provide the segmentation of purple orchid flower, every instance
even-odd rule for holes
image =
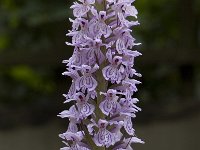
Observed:
[[[66,144],[66,147],[60,149],[63,150],[90,150],[86,147],[84,147],[85,145],[80,141],[82,140],[84,135],[83,133],[85,132],[82,131],[80,131],[75,133],[71,132],[66,132],[62,134],[58,135],[64,140],[73,142],[71,143],[73,144],[69,144],[64,141],[62,142]]]
[[[90,64],[92,65],[97,63],[100,64],[105,60],[105,57],[102,51],[100,50],[101,46],[105,45],[103,44],[101,39],[94,39],[87,37],[87,43],[86,43],[88,47],[82,48],[80,49],[86,53],[85,58],[88,60],[90,60]]]
[[[113,147],[113,150],[133,150],[133,148],[131,146],[132,143],[139,143],[144,144],[144,142],[138,138],[136,137],[132,137],[130,138],[126,138],[128,139],[124,138],[122,144],[117,145],[114,149]]]
[[[80,78],[79,77],[79,75],[77,71],[70,68],[68,68],[68,71],[62,73],[62,75],[66,75],[71,77],[72,79],[72,83],[69,89],[69,90],[68,94],[64,94],[65,97],[67,98],[71,98],[76,94],[76,90],[75,83],[76,79]]]
[[[74,30],[76,31],[73,30],[68,32],[70,33],[66,34],[66,36],[72,36],[72,44],[68,43],[67,44],[71,46],[72,45],[81,45],[79,44],[87,42],[85,38],[88,34],[88,20],[87,20],[83,18],[80,18],[76,20],[79,22],[81,28],[82,29],[78,31]]]
[[[107,130],[106,127],[107,127],[109,123],[105,120],[100,119],[98,122],[98,124],[94,123],[93,124],[89,126],[90,130],[88,131],[93,131],[93,129],[91,129],[94,126],[98,127],[98,131],[95,135],[94,133],[94,141],[96,145],[102,147],[100,146],[104,146],[109,147],[110,145],[114,145],[115,141],[116,143],[114,136],[114,134]]]
[[[99,107],[104,114],[108,116],[110,114],[114,114],[118,111],[116,110],[120,110],[120,105],[117,101],[119,97],[115,95],[117,94],[117,91],[116,90],[110,89],[106,92],[108,93],[101,93],[103,92],[99,93],[105,96],[105,97],[104,101],[101,102],[99,106]]]
[[[113,59],[112,56],[110,56],[106,55],[108,56],[108,60],[111,64],[102,69],[102,71],[103,75],[106,80],[110,80],[113,84],[115,82],[120,83],[122,78],[120,71],[121,68],[120,68],[122,61],[122,57],[118,56],[115,56]]]
[[[73,10],[73,13],[75,17],[81,17],[85,15],[90,9],[91,8],[91,4],[94,4],[95,2],[95,0],[78,0],[83,3],[82,4],[75,2],[74,3],[70,8],[74,9]]]
[[[132,48],[134,46],[142,44],[140,43],[135,43],[135,38],[132,37],[130,32],[131,32],[133,31],[127,28],[121,27],[118,28],[117,28],[112,32],[115,34],[117,38],[116,45],[116,51],[120,54],[124,53],[124,50],[125,52],[128,48]]]
[[[59,150],[92,150],[94,149],[103,150],[107,149],[112,150],[132,150],[131,143],[144,143],[143,141],[136,137],[132,122],[136,116],[136,113],[142,110],[136,105],[139,100],[133,95],[138,91],[137,86],[141,82],[133,78],[136,77],[141,77],[134,67],[135,58],[142,54],[140,52],[130,50],[134,47],[140,45],[132,35],[132,31],[130,28],[139,24],[137,17],[138,12],[132,4],[135,0],[78,0],[70,7],[73,11],[74,18],[68,20],[72,23],[72,28],[66,35],[72,38],[71,43],[66,41],[66,45],[74,47],[74,51],[71,57],[67,60],[62,61],[66,64],[66,71],[62,73],[72,78],[72,83],[68,93],[64,94],[65,99],[64,103],[68,103],[72,104],[69,109],[61,112],[58,116],[62,118],[68,118],[69,122],[67,130],[65,133],[59,135],[63,140],[65,146]],[[128,20],[127,18],[133,17],[132,21]]]
[[[114,3],[115,3],[112,7],[113,10],[116,11],[116,14],[120,14],[120,13],[124,15],[125,17],[129,16],[133,16],[133,17],[137,18],[138,11],[137,10],[134,6],[131,5],[131,3],[132,3],[136,0],[120,0],[116,2],[115,0]]]
[[[90,32],[94,34],[96,38],[100,38],[103,34],[105,38],[109,37],[110,36],[112,32],[111,27],[107,25],[105,21],[106,21],[107,18],[106,13],[105,11],[101,11],[98,13],[96,9],[95,10],[93,6],[91,10],[91,11],[94,16],[94,17],[91,21]]]
[[[95,90],[96,86],[97,88],[97,82],[94,78],[93,76],[92,78],[92,73],[94,73],[99,67],[96,63],[92,69],[90,66],[86,65],[82,65],[81,68],[79,68],[82,74],[82,76],[77,79],[75,83],[77,91],[78,90],[83,89],[84,92],[86,88],[88,91],[92,91]]]
[[[72,57],[70,57],[68,65],[70,66],[75,65],[76,66],[80,66],[86,62],[87,62],[87,60],[85,56],[86,56],[86,52],[81,49],[81,47],[77,46],[74,48],[74,51]]]
[[[78,110],[84,118],[89,116],[94,112],[95,106],[91,104],[88,103],[89,98],[89,94],[87,94],[86,98],[85,95],[82,93],[80,92],[76,94],[75,97],[77,101],[77,106]]]
[[[73,110],[73,114],[70,115],[76,114],[76,117],[81,119],[86,118],[91,115],[94,111],[95,107],[94,105],[88,103],[89,98],[89,94],[88,93],[86,97],[82,92],[79,92],[75,94],[74,98],[70,99],[65,99],[67,100],[63,103],[67,103],[71,101],[76,101],[76,106],[72,106]]]
[[[120,85],[114,88],[117,90],[121,91],[123,93],[127,93],[128,92],[132,95],[139,90],[137,89],[136,84],[140,84],[141,82],[134,79],[129,79],[127,78],[122,81],[122,85]]]
[[[134,64],[134,61],[135,57],[139,56],[142,54],[136,51],[126,50],[123,55],[122,60],[122,64],[124,65],[123,72],[122,70],[123,77],[124,79],[130,77],[128,76],[133,77],[134,75],[140,77],[141,77],[141,74],[140,73],[136,73],[138,72],[133,68]]]

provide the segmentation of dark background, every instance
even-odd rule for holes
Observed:
[[[71,23],[67,19],[72,16],[72,12],[69,8],[73,1],[69,0],[1,0],[0,3],[0,150],[55,150],[61,148],[61,141],[57,135],[67,129],[67,121],[63,119],[59,119],[56,115],[68,106],[63,104],[64,99],[62,94],[67,92],[72,79],[60,75],[65,71],[65,66],[61,63],[63,59],[68,59],[74,50],[65,45],[65,41],[71,41],[65,35],[70,28]],[[139,12],[138,17],[141,24],[133,29],[133,34],[137,41],[144,43],[137,49],[144,55],[136,59],[135,67],[143,75],[137,96],[140,100],[139,106],[144,110],[137,114],[137,118],[134,122],[136,130],[137,136],[145,140],[146,145],[136,145],[135,149],[140,150],[148,149],[151,150],[196,150],[200,149],[199,137],[200,135],[200,0],[136,0],[135,4]]]

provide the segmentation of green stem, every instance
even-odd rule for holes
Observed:
[[[103,68],[107,66],[107,61],[105,61],[100,65],[99,69],[96,73],[96,77],[98,84],[97,89],[96,87],[97,95],[97,105],[96,109],[97,121],[100,119],[104,119],[105,117],[105,116],[102,112],[99,107],[99,105],[103,100],[104,96],[99,94],[101,93],[99,92],[105,92],[107,91],[108,81],[107,82],[103,76],[102,71]],[[106,49],[105,47],[101,47],[103,48],[101,49],[104,54],[106,53]]]
[[[91,148],[94,149],[92,148],[97,149],[98,148],[94,142],[91,135],[89,133],[86,127],[81,120],[81,126],[85,134],[88,145],[90,145]]]
[[[99,105],[103,100],[104,96],[99,94],[101,93],[99,92],[106,92],[107,88],[107,86],[108,82],[104,79],[102,72],[102,70],[106,65],[106,61],[104,61],[100,66],[99,70],[96,73],[96,77],[98,84],[97,89],[96,87],[97,95],[97,102],[95,110],[96,118],[95,120],[98,122],[99,119],[105,119],[105,115],[102,112],[99,107]],[[98,150],[106,150],[106,148],[104,147],[96,147],[93,149]]]
[[[96,75],[96,79],[98,83],[98,86],[96,87],[97,97],[97,101],[95,111],[96,116],[95,120],[98,122],[99,119],[105,119],[105,115],[104,115],[99,107],[99,105],[103,100],[104,96],[99,94],[101,93],[99,92],[105,92],[107,91],[108,81],[107,82],[103,76],[102,71],[103,68],[107,66],[107,62],[106,60],[99,66],[99,70],[95,73]],[[104,147],[100,147],[96,146],[92,139],[91,138],[88,132],[89,131],[85,131],[87,139],[90,141],[92,149],[97,150],[106,150],[106,148]],[[103,0],[102,4],[100,4],[96,3],[95,5],[97,9],[97,10],[102,11],[102,10],[106,11],[106,0]],[[106,48],[107,47],[103,46],[102,45],[101,50],[105,56],[106,53]],[[103,44],[105,41],[105,40],[103,37],[102,40]]]

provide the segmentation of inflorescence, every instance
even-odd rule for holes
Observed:
[[[73,55],[67,60],[62,61],[66,64],[67,70],[62,74],[72,77],[72,83],[68,93],[67,94],[63,94],[66,99],[64,103],[70,103],[73,105],[67,110],[65,110],[58,115],[62,118],[69,118],[69,124],[66,132],[59,135],[63,140],[66,145],[60,150],[132,150],[131,145],[133,143],[145,143],[135,136],[135,131],[133,128],[132,119],[136,117],[135,113],[142,110],[135,105],[139,100],[133,97],[137,89],[136,85],[142,83],[133,78],[142,76],[134,68],[134,61],[135,57],[140,56],[140,52],[131,50],[133,47],[141,44],[135,42],[135,38],[132,37],[130,28],[139,24],[137,17],[138,12],[132,4],[135,0],[78,0],[78,2],[74,2],[71,7],[75,19],[69,19],[72,24],[72,28],[67,35],[68,36],[72,37],[72,43],[66,42],[67,45],[74,47]],[[131,22],[126,18],[131,17]]]

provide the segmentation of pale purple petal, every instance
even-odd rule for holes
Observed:
[[[116,49],[119,54],[122,54],[123,52],[126,48],[124,41],[122,39],[118,39],[116,42]]]
[[[89,4],[94,4],[95,2],[95,0],[87,0],[85,1]]]
[[[83,83],[86,88],[88,88],[89,91],[93,91],[97,86],[97,82],[94,78],[90,76],[91,77],[86,77],[84,78],[84,82]]]
[[[93,73],[99,69],[99,67],[96,63],[92,69],[91,68],[91,73]]]
[[[70,8],[73,8],[73,13],[75,17],[81,17],[87,13],[90,9],[90,7],[86,5],[87,6],[80,4],[76,4],[72,7]]]
[[[102,71],[103,75],[106,80],[109,80],[111,78],[115,78],[115,77],[117,73],[117,69],[111,66],[108,66],[102,69]]]
[[[72,121],[71,120],[68,126],[68,132],[73,132],[74,133],[78,132],[78,128],[76,124],[77,123],[75,123]]]
[[[84,86],[84,79],[86,78],[82,77],[79,77],[81,78],[78,78],[75,82],[76,89],[79,90]]]
[[[124,128],[129,135],[134,135],[134,130],[132,126],[132,122],[131,117],[126,117],[124,120]]]
[[[79,137],[75,134],[77,133],[69,132],[68,131],[62,134],[59,134],[59,137],[63,139],[65,139],[71,141],[80,141],[82,137]]]
[[[112,105],[111,102],[107,101],[109,100],[104,100],[106,101],[102,101],[99,106],[99,107],[104,114],[108,116],[112,109]]]
[[[111,49],[109,49],[106,54],[106,56],[109,62],[112,63],[112,53]]]
[[[112,32],[111,28],[107,25],[104,23],[99,23],[98,25],[101,30],[101,31],[105,38],[108,38]]]
[[[137,10],[134,6],[126,6],[126,11],[125,9],[126,14],[130,15],[131,16],[135,16],[133,17],[137,18],[138,11]]]
[[[62,118],[66,118],[66,117],[70,118],[71,117],[76,118],[77,116],[77,111],[74,105],[72,105],[69,110],[65,110],[60,113],[59,114],[58,116]]]
[[[82,109],[81,107],[81,113],[85,115],[86,117],[90,115],[94,112],[95,107],[93,105],[86,103],[82,106],[81,105]]]
[[[115,144],[115,135],[108,131],[107,130],[105,137],[105,146],[108,147]]]
[[[98,15],[98,14],[97,10],[93,7],[91,8],[91,12],[94,16],[95,17],[99,16]],[[96,21],[96,18],[95,19]]]
[[[112,114],[120,113],[119,112],[121,108],[120,104],[117,102],[113,102],[112,105],[112,112],[111,110]]]
[[[99,131],[101,132],[98,132],[94,137],[94,141],[97,146],[103,146],[105,142],[105,134],[107,133],[103,132]]]
[[[138,143],[145,144],[143,143],[145,142],[140,139],[136,137],[132,137],[130,141],[130,143]]]
[[[75,95],[76,91],[75,82],[73,81],[71,85],[68,93],[68,97],[71,98]]]

